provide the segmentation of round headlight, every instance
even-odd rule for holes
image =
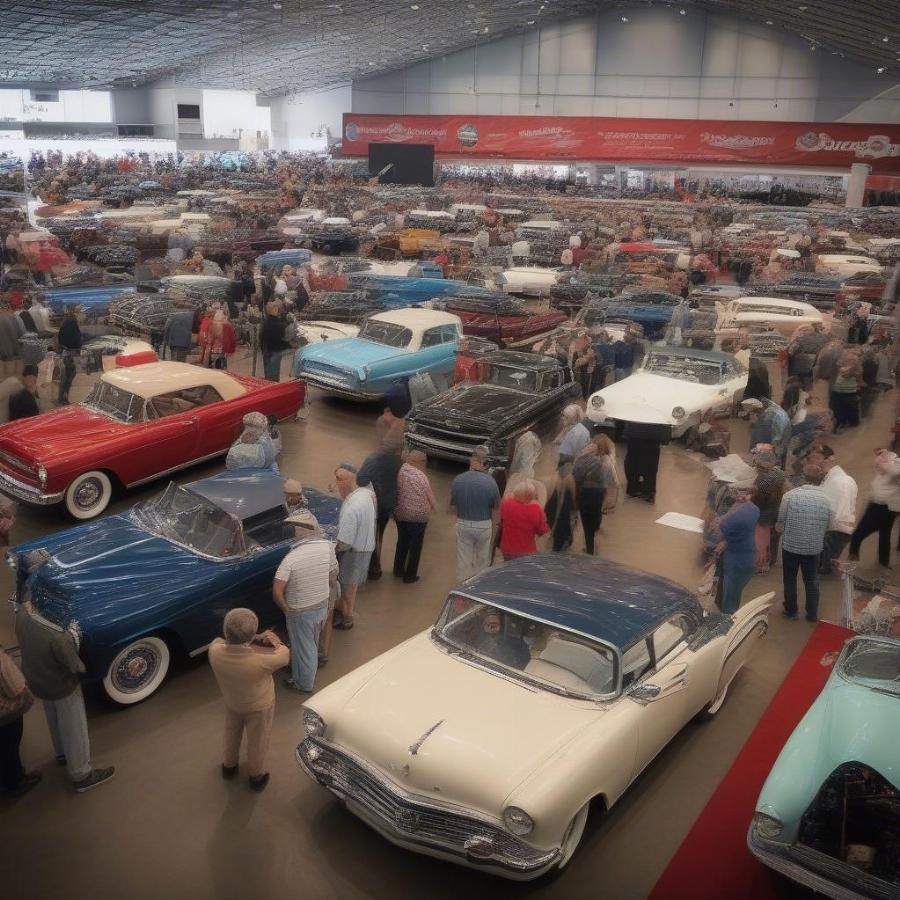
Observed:
[[[681,419],[685,417],[686,413],[683,407],[679,406],[675,406],[672,411],[672,417],[676,419]]]
[[[319,737],[323,736],[326,730],[326,725],[323,719],[314,711],[310,709],[304,709],[302,715],[303,723],[309,737]]]
[[[605,403],[604,398],[598,395],[591,396],[591,404],[593,408],[598,409],[603,407]]]
[[[524,811],[518,807],[510,806],[505,809],[503,813],[503,821],[507,829],[513,834],[519,836],[524,836],[529,834],[534,828],[534,823],[531,817]]]
[[[37,469],[37,475],[42,487],[46,485],[48,477],[46,467],[40,464]]]
[[[776,839],[783,833],[783,823],[773,811],[769,814],[760,812],[756,812],[754,816],[753,823],[754,828],[761,837],[769,839]]]

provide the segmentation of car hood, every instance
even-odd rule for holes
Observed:
[[[481,425],[492,430],[498,426],[501,417],[505,418],[526,410],[538,395],[500,386],[487,384],[467,384],[455,387],[432,398],[419,406],[410,418],[410,423],[429,423],[451,428]]]
[[[588,415],[594,422],[604,417],[634,422],[664,424],[678,424],[672,416],[673,407],[682,406],[688,415],[716,399],[721,385],[702,385],[640,371],[596,393],[604,400],[603,408],[597,409],[588,401]]]
[[[86,631],[91,626],[106,627],[134,613],[148,614],[165,606],[171,597],[182,592],[188,578],[197,587],[198,566],[215,565],[174,544],[141,529],[129,518],[117,515],[13,548],[20,554],[33,549],[46,548],[52,558],[32,576],[31,591],[39,611],[49,619],[64,627],[74,618]]]
[[[368,340],[356,338],[344,338],[325,342],[305,347],[301,350],[301,365],[308,361],[332,366],[349,371],[357,371],[368,365],[398,356],[407,352],[404,348],[391,347]]]
[[[76,450],[81,451],[93,445],[103,445],[112,438],[122,435],[123,431],[134,426],[127,426],[79,404],[73,404],[32,417],[11,422],[0,427],[0,450],[20,459],[44,462]]]
[[[512,792],[529,776],[604,712],[597,706],[528,687],[468,663],[442,651],[426,633],[411,640],[352,696],[329,724],[329,738],[369,764],[377,767],[399,786],[414,793],[499,816]]]

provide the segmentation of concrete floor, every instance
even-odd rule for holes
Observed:
[[[43,783],[25,798],[0,806],[0,857],[4,897],[84,900],[110,897],[280,900],[284,898],[374,898],[475,896],[636,900],[646,896],[748,737],[810,633],[811,625],[783,620],[776,607],[769,633],[734,684],[724,708],[711,724],[688,724],[601,823],[589,824],[581,849],[562,876],[553,882],[519,886],[398,850],[361,824],[299,770],[292,753],[301,735],[300,698],[280,686],[269,760],[272,781],[264,794],[251,793],[244,780],[222,783],[219,773],[222,716],[219,695],[205,656],[179,664],[155,697],[135,707],[115,710],[99,697],[89,699],[88,710],[95,765],[116,765],[116,779],[88,795],[73,794],[63,769],[56,767],[43,715],[37,706],[27,715],[22,759],[45,774]],[[418,585],[404,586],[389,576],[361,590],[357,628],[334,635],[330,663],[317,680],[321,687],[432,623],[455,579],[454,518],[443,507],[457,466],[432,462],[428,471],[441,506],[428,528]],[[699,515],[708,473],[700,462],[674,445],[663,450],[656,506],[627,498],[605,523],[599,547],[606,557],[696,586],[698,536],[653,523],[666,510]],[[309,422],[284,426],[283,472],[315,487],[327,488],[336,461],[361,461],[371,445],[376,410],[315,395]],[[894,402],[889,394],[863,428],[832,440],[846,468],[858,478],[864,503],[872,449],[886,443]],[[12,540],[23,540],[70,525],[58,512],[22,509]],[[838,582],[832,577],[823,587],[822,618],[837,619]],[[751,582],[747,596],[780,589],[780,568]],[[161,490],[159,483],[120,498],[111,509],[119,511]],[[14,645],[12,611],[4,604],[0,612],[0,642]],[[743,450],[747,442],[745,425],[733,423],[733,448]],[[193,480],[218,470],[218,463],[184,473],[180,480]],[[396,533],[389,525],[383,559],[391,559]],[[3,566],[0,591],[9,595],[10,575]],[[874,538],[863,547],[864,561],[873,562]],[[73,397],[83,396],[89,383],[80,375]],[[541,473],[552,473],[553,459],[544,454]]]

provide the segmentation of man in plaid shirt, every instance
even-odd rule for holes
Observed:
[[[807,483],[786,493],[781,502],[776,530],[782,534],[782,553],[784,596],[784,615],[791,619],[796,619],[798,613],[797,590],[798,569],[802,574],[806,595],[806,621],[814,622],[818,620],[819,585],[819,561],[823,548],[825,536],[831,519],[831,504],[827,495],[820,486],[825,474],[821,465],[807,464],[802,471]]]

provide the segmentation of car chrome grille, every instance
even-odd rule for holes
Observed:
[[[490,437],[485,434],[475,434],[456,431],[431,425],[416,424],[413,431],[408,429],[407,437],[412,442],[420,442],[424,445],[429,446],[439,447],[471,453],[477,446],[489,444]]]
[[[321,363],[317,361],[304,359],[301,364],[302,374],[314,377],[321,376],[326,379],[346,383],[352,380],[351,374],[336,367],[325,363]]]
[[[342,799],[349,800],[365,808],[368,813],[407,841],[440,847],[463,856],[467,855],[466,844],[474,839],[490,842],[493,849],[491,859],[507,867],[523,871],[540,868],[553,860],[558,852],[536,849],[518,840],[491,822],[431,805],[426,801],[407,794],[349,756],[320,740],[307,738],[297,748],[298,760],[318,781]],[[313,747],[318,756],[313,760],[310,751]]]
[[[26,462],[10,454],[0,450],[0,461],[4,462],[13,468],[26,473],[34,475],[34,469]]]

